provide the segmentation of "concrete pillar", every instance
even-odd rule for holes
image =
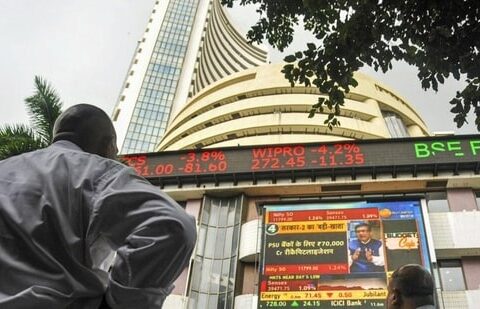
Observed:
[[[462,257],[462,262],[463,272],[465,277],[465,281],[467,290],[476,290],[480,289],[480,256],[473,257]]]

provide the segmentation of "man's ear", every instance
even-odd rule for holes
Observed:
[[[397,289],[393,289],[392,292],[391,301],[393,305],[400,307],[402,304],[402,297],[400,291]]]
[[[111,159],[116,159],[118,151],[116,144],[116,139],[111,137],[112,136],[105,136],[101,138],[101,139],[98,146],[98,150],[97,154],[103,157]]]

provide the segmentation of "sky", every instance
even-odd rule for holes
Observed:
[[[142,36],[156,0],[0,0],[0,84],[2,88],[0,92],[0,126],[16,123],[28,123],[28,116],[24,106],[24,99],[34,92],[34,75],[45,77],[57,91],[66,107],[79,103],[88,103],[98,106],[111,115],[119,94],[138,41]],[[438,92],[422,90],[416,75],[416,69],[402,63],[395,63],[393,70],[385,74],[376,72],[369,68],[362,70],[392,88],[414,106],[426,122],[431,132],[453,131],[457,134],[477,134],[473,118],[469,117],[469,123],[458,130],[453,122],[453,115],[449,111],[449,100],[454,97],[457,90],[463,89],[463,83],[449,78],[444,85],[440,85]],[[244,33],[256,20],[256,14],[252,8],[237,7],[229,11],[233,23]],[[283,54],[272,50],[270,56],[272,62],[279,62],[289,52],[303,50],[307,41],[311,39],[306,32],[299,31],[295,36],[292,46]]]

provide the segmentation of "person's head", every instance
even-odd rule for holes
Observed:
[[[415,264],[409,264],[401,267],[394,271],[391,277],[388,287],[387,308],[391,309],[395,309],[399,308],[404,309],[414,308],[426,305],[434,305],[434,283],[431,274],[422,266]]]
[[[355,232],[357,237],[360,241],[365,242],[371,239],[371,226],[367,223],[361,223],[355,226]]]
[[[99,108],[88,104],[79,104],[68,108],[56,120],[53,131],[53,142],[61,140],[67,140],[74,143],[86,152],[99,155],[107,158],[114,159],[118,151],[116,144],[116,134],[112,122],[106,113]]]

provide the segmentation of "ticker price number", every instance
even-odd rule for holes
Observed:
[[[251,169],[252,171],[266,169],[272,169],[274,170],[286,168],[300,168],[305,166],[305,146],[282,146],[272,147],[256,148],[252,149]]]
[[[175,170],[175,166],[170,163],[156,164],[154,167],[149,164],[147,156],[143,155],[137,156],[125,156],[121,159],[124,161],[137,172],[137,174],[144,177],[153,176],[157,176],[168,175],[172,174]]]
[[[171,163],[167,162],[156,164],[145,155],[132,155],[122,157],[122,160],[136,171],[140,175],[145,177],[154,176],[161,176],[170,175],[176,173],[194,174],[223,172],[227,170],[228,166],[226,157],[223,151],[207,150],[209,151],[195,152],[189,152],[179,157],[181,164],[178,163],[178,160],[172,160]]]
[[[317,164],[322,167],[348,166],[357,165],[363,165],[365,162],[365,157],[361,150],[359,146],[353,143],[349,143],[345,144],[323,145],[310,149],[311,153],[316,154],[316,159],[312,159],[311,162],[313,164]]]
[[[149,166],[147,156],[143,155],[137,155],[139,156],[132,155],[134,156],[125,156],[121,159],[126,162],[130,167],[134,168],[137,174],[145,177],[157,175],[159,176],[164,175],[168,175],[172,174],[175,170],[174,164],[168,163],[162,164],[158,164],[154,166]]]
[[[225,156],[224,151],[204,151],[199,153],[193,152],[189,152],[184,156],[180,157],[180,159],[185,161],[185,165],[178,170],[180,170],[186,173],[191,173],[196,174],[209,172],[212,173],[219,172],[223,172],[227,170],[228,166]]]
[[[251,171],[262,170],[276,170],[287,169],[304,168],[354,166],[365,165],[365,156],[362,152],[360,146],[354,143],[338,143],[329,145],[325,144],[317,146],[306,146],[302,145],[290,146],[281,146],[257,148],[252,149],[251,166]]]

